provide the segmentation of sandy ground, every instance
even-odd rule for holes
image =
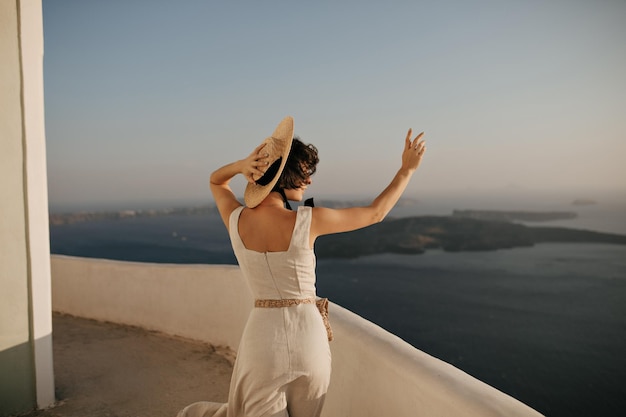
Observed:
[[[226,352],[207,344],[169,336],[135,327],[114,324],[55,314],[53,318],[53,337],[54,363],[57,403],[53,408],[35,411],[25,415],[29,417],[81,417],[96,416],[119,417],[174,417],[179,409],[195,401],[209,401],[226,402],[232,369],[232,352]]]

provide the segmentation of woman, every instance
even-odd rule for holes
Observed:
[[[320,415],[330,379],[331,361],[328,341],[332,335],[325,319],[324,303],[316,303],[315,284],[315,256],[312,248],[317,237],[328,234],[351,231],[382,221],[401,196],[414,172],[418,168],[425,150],[422,134],[411,140],[411,129],[407,132],[400,168],[387,188],[368,206],[340,209],[301,207],[291,212],[289,201],[301,201],[318,163],[317,149],[293,137],[293,119],[287,116],[271,135],[246,158],[227,165],[213,172],[210,179],[211,190],[220,214],[229,232],[234,251],[243,274],[248,281],[256,300],[243,333],[233,372],[227,404],[203,402],[192,404],[179,413],[179,417],[211,416],[218,417],[312,417]],[[229,181],[238,174],[244,175],[248,181],[244,197],[246,207],[238,201],[229,186]]]

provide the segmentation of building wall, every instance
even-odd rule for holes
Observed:
[[[0,402],[3,414],[33,408],[36,403],[34,384],[34,366],[30,338],[28,280],[26,237],[23,138],[21,106],[21,79],[18,28],[18,19],[16,2],[3,0],[0,4],[0,53],[1,60],[0,71],[0,203],[1,210],[0,221],[0,381]]]
[[[43,35],[40,0],[0,1],[0,416],[52,404],[54,400],[54,390],[52,368],[50,275],[47,212],[47,181],[45,159],[45,142],[43,112]]]

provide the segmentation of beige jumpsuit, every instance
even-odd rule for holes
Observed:
[[[330,380],[331,358],[326,329],[321,316],[315,304],[300,304],[295,306],[276,308],[254,308],[247,321],[239,347],[231,381],[228,403],[224,404],[205,402],[191,404],[179,413],[178,417],[316,417],[320,415]],[[312,208],[300,206],[288,251],[263,253],[246,249],[238,233],[238,220],[243,207],[239,207],[231,214],[229,224],[231,242],[240,267],[256,299],[302,299],[316,297],[315,278],[316,257],[309,245],[309,237]]]

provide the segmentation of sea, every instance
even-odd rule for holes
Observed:
[[[449,252],[430,250],[418,255],[381,254],[353,259],[318,259],[317,272],[318,293],[388,330],[417,348],[448,363],[514,397],[549,417],[585,417],[622,416],[626,406],[626,245],[578,243],[545,243],[529,247],[480,252]],[[51,252],[55,254],[134,261],[168,263],[236,264],[225,228],[216,213],[138,217],[81,222],[50,227]],[[626,203],[575,207],[570,205],[528,206],[521,209],[563,209],[579,213],[575,219],[526,224],[534,226],[555,226],[626,234]],[[418,202],[393,209],[392,217],[428,214],[449,214],[456,203],[446,202],[436,204]]]

